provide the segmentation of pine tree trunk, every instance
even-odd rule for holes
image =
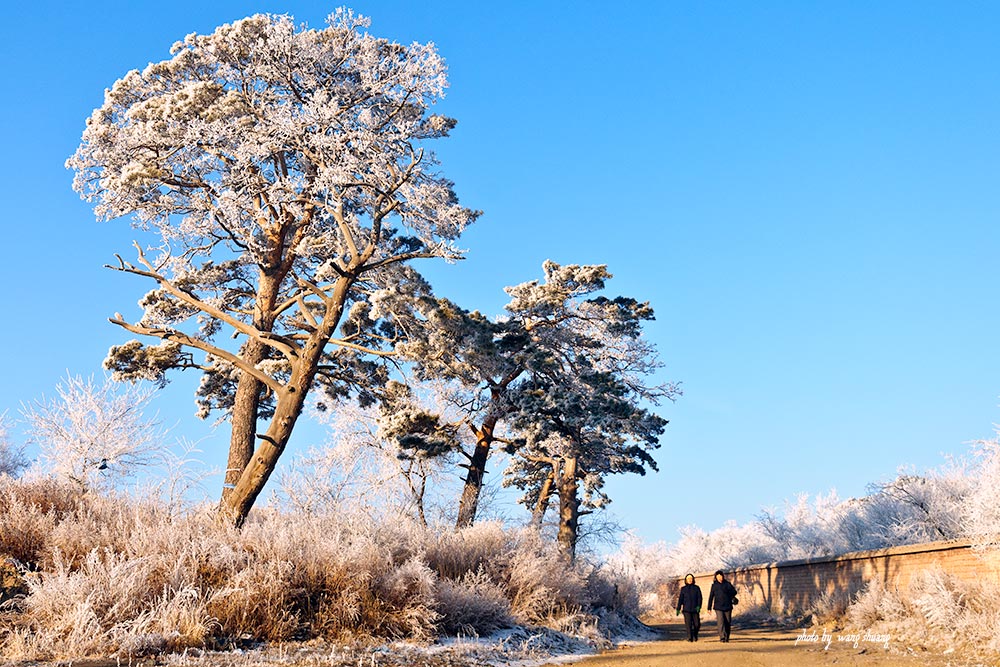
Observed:
[[[220,510],[224,516],[238,526],[243,524],[257,498],[274,470],[278,460],[288,442],[294,426],[302,411],[306,391],[301,391],[297,387],[293,393],[288,387],[279,398],[274,416],[267,431],[234,487],[223,499]]]
[[[474,524],[486,472],[486,467],[494,437],[496,418],[488,417],[480,428],[475,431],[477,442],[468,466],[468,470],[464,483],[462,494],[460,498],[456,529],[466,528]]]
[[[251,375],[242,372],[235,393],[231,416],[232,428],[229,453],[222,494],[223,501],[231,493],[243,471],[252,458],[255,447],[262,383]],[[264,359],[264,346],[256,340],[251,340],[246,343],[242,356],[249,362],[255,365]]]
[[[231,414],[231,433],[229,453],[221,498],[225,501],[237,483],[243,471],[251,460],[255,449],[261,394],[264,388],[260,381],[247,373],[240,373]],[[254,311],[254,325],[260,332],[271,332],[274,324],[274,312],[279,282],[284,274],[262,272]],[[267,352],[265,345],[258,340],[250,339],[244,345],[240,356],[248,363],[255,366],[266,358]]]
[[[578,535],[579,503],[577,481],[577,458],[567,458],[564,462],[562,471],[557,483],[560,503],[560,521],[557,539],[562,551],[570,561],[574,560]]]
[[[266,433],[259,437],[260,442],[231,491],[223,497],[219,510],[223,517],[238,526],[243,524],[256,500],[275,468],[278,460],[287,445],[296,422],[300,416],[324,355],[325,348],[341,319],[348,289],[351,284],[350,279],[340,279],[328,303],[327,312],[320,327],[303,346],[293,364],[289,381],[277,394],[275,411]]]
[[[558,470],[558,462],[555,469],[547,476],[542,485],[532,513],[532,524],[536,527],[541,527],[549,504],[553,489],[553,482]]]

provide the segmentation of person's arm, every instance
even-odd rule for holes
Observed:
[[[695,603],[696,601],[695,610],[696,613],[700,613],[703,599],[702,596],[701,589],[697,588],[695,591]]]
[[[710,612],[713,608],[713,604],[715,596],[716,590],[716,585],[714,582],[711,587],[707,608]]]

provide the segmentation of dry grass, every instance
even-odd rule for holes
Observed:
[[[811,616],[812,624],[817,625],[835,623],[844,617],[847,612],[851,602],[849,594],[840,590],[831,592],[825,592],[813,601],[806,613],[807,617]]]
[[[888,588],[878,580],[874,580],[856,596],[846,613],[847,624],[857,630],[890,634],[894,644],[935,651],[949,651],[996,656],[1000,649],[1000,612],[995,603],[996,587],[983,583],[966,581],[953,576],[938,567],[919,573],[904,589]]]
[[[511,613],[511,603],[503,586],[492,580],[484,569],[468,573],[456,580],[442,579],[439,583],[437,593],[440,608],[443,610],[439,625],[447,634],[470,636],[484,636],[503,628],[511,627],[514,623]]]
[[[0,618],[0,657],[11,660],[55,660],[102,656],[134,657],[193,648],[220,648],[249,642],[324,639],[335,641],[407,639],[426,642],[443,633],[483,635],[517,623],[530,623],[584,635],[596,634],[595,606],[626,610],[638,598],[633,587],[615,582],[613,574],[568,566],[555,548],[532,531],[513,530],[489,523],[461,531],[434,531],[401,521],[377,523],[367,518],[336,516],[295,516],[272,510],[256,512],[241,531],[219,523],[210,509],[179,516],[158,505],[121,498],[99,498],[50,481],[17,481],[0,478],[0,558],[16,558],[27,590],[6,603]]]

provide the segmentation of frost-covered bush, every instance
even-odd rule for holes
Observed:
[[[54,479],[18,480],[0,477],[0,551],[24,566],[28,594],[7,605],[9,613],[0,615],[0,658],[11,660],[53,660],[112,655],[129,658],[192,647],[224,647],[243,640],[283,641],[315,637],[338,641],[381,639],[429,640],[442,633],[485,634],[520,621],[589,634],[597,627],[596,604],[628,604],[635,594],[610,571],[592,572],[584,563],[568,564],[556,546],[531,530],[507,529],[495,523],[440,534],[415,522],[378,520],[356,514],[291,514],[275,509],[255,511],[241,530],[219,522],[210,507],[179,514],[157,501],[140,502],[124,496],[102,497]]]
[[[37,465],[40,471],[78,485],[82,488],[117,489],[142,467],[156,464],[163,449],[165,435],[156,420],[145,417],[143,411],[155,393],[154,388],[120,384],[107,379],[100,383],[76,375],[63,380],[56,388],[56,397],[37,401],[24,407],[22,414],[28,428],[29,439],[39,447],[40,455]]]
[[[10,423],[6,414],[1,414],[0,419],[0,474],[12,477],[18,477],[24,469],[28,467],[29,462],[25,454],[24,447],[14,443],[10,436]]]
[[[518,549],[510,556],[506,584],[511,600],[511,611],[515,619],[522,623],[551,624],[552,620],[575,612],[590,605],[586,577],[579,567],[570,566],[556,545],[545,541],[536,533],[525,531]]]
[[[879,580],[873,580],[856,596],[846,613],[848,627],[858,630],[891,635],[893,643],[908,646],[912,649],[956,650],[994,655],[1000,648],[997,632],[1000,627],[1000,614],[995,603],[995,586],[984,582],[963,580],[950,574],[939,568],[931,568],[916,574],[908,584],[902,588],[888,587]]]
[[[813,624],[824,624],[836,621],[844,616],[850,603],[850,598],[846,591],[826,591],[813,600],[806,611],[806,615],[810,617]]]
[[[627,533],[622,541],[620,549],[606,558],[607,564],[632,581],[636,590],[638,608],[637,615],[655,614],[663,616],[671,607],[670,596],[664,588],[676,579],[675,565],[670,558],[668,545],[662,541],[647,545],[634,533]]]
[[[0,553],[12,557],[24,563],[34,563],[42,560],[46,549],[51,543],[51,536],[62,519],[77,508],[82,500],[81,491],[76,487],[54,479],[48,479],[26,482],[5,477],[0,478]]]
[[[857,593],[846,611],[846,620],[852,627],[871,628],[878,627],[881,622],[894,622],[899,620],[906,614],[906,607],[895,589],[888,589],[881,578],[874,578],[867,583],[862,590]]]
[[[509,560],[513,555],[522,539],[532,542],[533,536],[506,528],[498,521],[479,523],[461,530],[446,530],[429,533],[425,545],[425,558],[434,571],[443,579],[459,579],[470,573],[487,572],[497,582],[505,580],[505,572],[509,566]]]
[[[512,625],[511,604],[503,587],[497,583],[483,570],[469,572],[457,579],[443,579],[438,583],[436,595],[438,611],[441,615],[438,626],[446,633],[452,635],[469,635],[482,636]]]
[[[615,566],[610,564],[605,564],[592,570],[587,578],[587,590],[592,607],[617,612],[629,616],[636,617],[640,615],[642,610],[638,583],[631,575]]]
[[[992,439],[976,443],[974,451],[975,461],[975,482],[963,507],[964,511],[963,516],[966,532],[974,541],[977,546],[984,549],[991,548],[995,551],[1000,545],[1000,435]]]

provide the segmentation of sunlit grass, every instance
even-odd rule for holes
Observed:
[[[534,532],[487,522],[461,531],[427,528],[403,519],[388,520],[341,514],[303,515],[267,509],[254,513],[241,531],[219,521],[211,507],[179,514],[155,502],[142,502],[126,497],[105,498],[56,482],[0,479],[0,552],[23,580],[20,594],[5,602],[0,621],[0,655],[11,660],[76,659],[89,656],[136,655],[225,647],[242,642],[286,642],[317,638],[336,642],[408,640],[426,643],[443,634],[482,635],[518,624],[532,624],[597,634],[595,607],[625,607],[638,596],[618,593],[630,589],[628,582],[610,582],[605,572],[581,563],[570,567],[553,543]]]

